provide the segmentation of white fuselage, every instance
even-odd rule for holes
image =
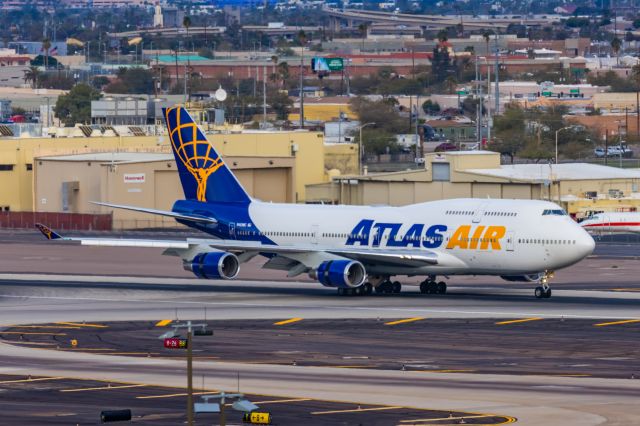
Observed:
[[[319,250],[328,248],[349,249],[369,249],[377,252],[438,253],[438,264],[415,267],[386,266],[382,263],[367,266],[367,274],[443,275],[459,274],[520,275],[560,269],[578,262],[594,250],[594,240],[553,202],[526,200],[455,199],[422,203],[403,207],[379,207],[281,204],[254,202],[249,205],[249,216],[260,232],[279,246],[317,246]],[[237,239],[242,239],[243,224],[236,224]]]
[[[600,213],[593,216],[580,222],[581,227],[591,233],[597,234],[604,233],[640,233],[640,213],[634,212],[613,212],[609,213]]]

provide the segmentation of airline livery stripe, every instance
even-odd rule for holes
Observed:
[[[292,318],[290,319],[281,321],[274,323],[274,325],[281,326],[281,325],[285,325],[301,321],[304,319],[302,318]]]
[[[426,318],[424,317],[412,317],[414,318],[410,318],[399,320],[388,322],[387,322],[384,324],[390,326],[393,325],[408,323],[423,320]]]
[[[593,325],[597,327],[598,327],[614,325],[627,324],[632,323],[636,323],[640,322],[640,319],[631,319],[629,320],[624,320],[611,322],[599,323]]]
[[[610,226],[614,227],[635,226],[640,226],[640,222],[602,222],[604,223],[584,224],[583,227],[603,227]]]
[[[533,318],[529,318],[513,320],[504,321],[494,323],[497,325],[506,325],[511,324],[528,322],[541,320],[544,318],[535,317]]]

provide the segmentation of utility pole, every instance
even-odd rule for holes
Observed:
[[[300,77],[299,88],[300,94],[299,92],[300,100],[300,128],[303,129],[304,127],[304,89],[303,85],[304,81],[303,76],[304,78],[304,63],[303,65],[304,57],[304,44],[301,43],[301,52],[300,71],[299,69]]]
[[[188,426],[193,426],[194,420],[193,390],[193,379],[192,375],[193,371],[192,364],[192,332],[191,323],[189,320],[188,324],[187,337],[187,420]]]
[[[266,129],[267,105],[266,96],[267,96],[266,89],[267,69],[266,65],[264,66],[263,67],[263,129]]]
[[[499,82],[499,55],[498,36],[495,32],[495,105],[494,114],[498,116],[500,109],[500,103]]]

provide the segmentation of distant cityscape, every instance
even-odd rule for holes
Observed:
[[[213,141],[235,147],[224,154],[241,157],[267,155],[306,160],[282,176],[286,192],[260,194],[264,198],[295,202],[365,203],[367,197],[335,191],[343,182],[365,182],[371,172],[380,180],[408,170],[428,171],[436,153],[492,151],[502,165],[573,163],[623,168],[625,173],[637,173],[640,136],[640,67],[638,56],[640,36],[640,1],[400,1],[388,2],[268,1],[158,2],[113,0],[21,1],[0,1],[0,143],[0,169],[10,173],[18,172],[14,151],[22,146],[31,157],[19,159],[28,173],[15,173],[16,187],[25,190],[0,200],[0,209],[12,211],[52,211],[51,197],[40,197],[31,172],[44,156],[99,153],[109,150],[168,154],[162,108],[178,103],[185,104]],[[607,187],[568,189],[554,195],[550,182],[559,175],[552,172],[523,197],[569,197],[592,199],[594,193],[630,199],[622,208],[636,209],[635,174]],[[63,211],[95,213],[105,209],[70,201],[74,193],[67,184],[58,198]],[[290,147],[261,143],[250,148],[232,143],[227,135],[265,140],[286,135]],[[572,214],[587,216],[591,207],[565,205]],[[323,154],[313,151],[313,140],[323,141]],[[495,169],[497,159],[488,157],[484,168]],[[38,153],[26,147],[29,142],[39,147]],[[389,198],[388,203],[416,202]]]

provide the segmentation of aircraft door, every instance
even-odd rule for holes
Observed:
[[[235,239],[236,237],[236,229],[235,224],[234,222],[230,222],[228,226],[229,230],[229,235],[230,239]]]
[[[514,251],[515,243],[515,239],[514,232],[508,232],[506,235],[506,250],[509,251]]]
[[[487,207],[487,203],[482,203],[475,211],[472,219],[472,223],[480,223]]]
[[[311,243],[314,244],[318,244],[319,234],[319,226],[318,224],[315,224],[311,225]]]

